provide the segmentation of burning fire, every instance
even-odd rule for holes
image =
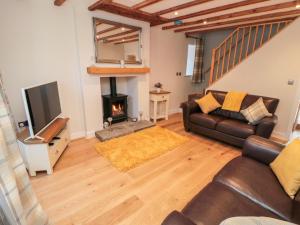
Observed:
[[[120,103],[116,104],[113,104],[112,107],[112,115],[115,116],[121,115],[124,114],[123,107]]]

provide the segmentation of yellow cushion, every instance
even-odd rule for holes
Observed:
[[[215,110],[216,109],[221,107],[221,106],[213,96],[211,93],[210,93],[205,96],[195,101],[199,106],[201,109],[203,113],[208,114],[210,112]]]
[[[237,92],[231,91],[226,94],[224,102],[222,108],[223,110],[227,110],[237,112],[239,112],[241,107],[242,102],[247,94],[248,93],[241,92]]]
[[[291,198],[294,198],[298,191],[300,187],[300,139],[296,139],[289,144],[288,144],[278,156],[270,165],[273,171],[286,192]]]

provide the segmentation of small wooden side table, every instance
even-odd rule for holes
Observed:
[[[160,92],[154,91],[150,91],[150,105],[153,101],[153,108],[150,113],[150,118],[154,120],[153,121],[155,124],[158,118],[159,119],[163,118],[166,120],[168,120],[168,115],[169,101],[169,97],[171,93],[172,92],[161,90]],[[158,107],[158,103],[161,102],[165,105],[165,110],[164,108],[163,112],[159,112]]]

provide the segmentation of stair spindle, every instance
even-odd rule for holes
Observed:
[[[222,65],[220,77],[223,75],[224,69],[225,60],[226,52],[227,44],[227,40],[224,44],[224,48],[223,55]]]
[[[213,82],[214,71],[215,61],[215,55],[216,49],[214,48],[212,52],[212,61],[211,68],[210,77],[209,84],[212,84]]]
[[[256,29],[254,41],[252,51],[253,53],[255,51],[257,39],[258,31],[258,26],[256,26]]]
[[[263,28],[260,42],[260,46],[258,47],[261,47],[263,43],[265,32],[266,26],[264,23]]]
[[[216,74],[216,79],[218,79],[219,70],[221,57],[221,48],[218,48],[219,52],[218,50],[218,62]]]
[[[240,53],[239,58],[239,64],[241,62],[243,50],[244,43],[245,39],[246,27],[243,28],[242,40]]]
[[[239,34],[240,28],[238,28],[237,31],[236,38],[235,47],[233,61],[233,68],[235,66],[236,62],[236,57],[238,46],[239,38]]]
[[[249,30],[250,28],[248,37],[247,48],[245,58],[247,58],[249,50],[250,43],[252,31],[252,25],[251,27],[250,25]]]
[[[231,35],[230,41],[230,45],[228,57],[227,65],[226,72],[228,72],[230,65],[231,52],[232,48],[233,36],[235,34]]]
[[[268,40],[270,40],[272,33],[273,28],[273,24],[270,24],[270,31],[268,36]]]

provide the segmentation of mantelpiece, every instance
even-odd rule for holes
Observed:
[[[91,66],[87,68],[87,72],[92,75],[106,75],[115,74],[119,75],[126,74],[145,74],[150,72],[150,68],[148,67],[143,67],[127,68],[123,68],[107,67],[103,67]]]

